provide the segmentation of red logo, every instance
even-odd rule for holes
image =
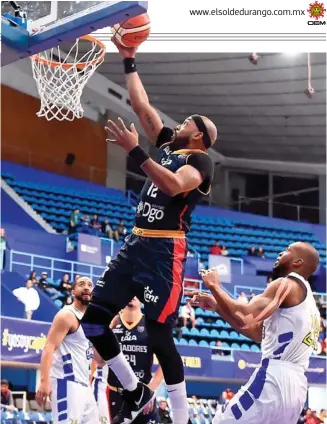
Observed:
[[[310,18],[314,18],[317,20],[324,17],[324,12],[325,14],[326,10],[324,7],[324,4],[317,1],[315,3],[311,3],[309,6],[309,9],[306,11],[310,14]]]

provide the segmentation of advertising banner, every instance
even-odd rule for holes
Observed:
[[[209,268],[217,268],[220,278],[223,283],[231,283],[231,262],[230,258],[218,255],[211,255],[210,253],[209,258]]]
[[[78,236],[78,259],[77,257],[78,262],[97,265],[101,265],[102,261],[101,252],[101,239],[98,237],[86,234],[80,233]]]

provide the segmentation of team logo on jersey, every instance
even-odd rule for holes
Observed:
[[[144,290],[144,298],[145,302],[150,303],[154,303],[156,304],[159,298],[160,297],[153,294],[153,290],[150,290],[149,286],[146,286]]]
[[[130,331],[126,331],[125,336],[124,336],[121,338],[121,342],[132,341],[136,341],[137,339],[136,335],[132,335]]]
[[[93,359],[94,355],[93,351],[93,347],[91,343],[89,341],[89,347],[86,351],[86,356],[87,360]]]
[[[141,333],[144,332],[145,328],[144,326],[138,326],[137,329],[137,331]]]

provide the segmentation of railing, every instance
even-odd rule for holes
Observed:
[[[234,287],[234,296],[236,299],[239,295],[241,291],[248,291],[249,293],[252,292],[256,295],[262,293],[265,289],[263,286],[262,288],[250,286],[237,285],[235,286]],[[323,303],[327,303],[327,294],[325,293],[317,292],[313,292],[313,295],[316,297],[321,297]]]
[[[9,266],[9,270],[11,273],[14,269],[14,265],[25,266],[28,274],[32,270],[39,271],[47,271],[51,280],[54,280],[54,272],[69,273],[71,281],[73,281],[76,274],[80,274],[82,273],[92,279],[97,278],[103,273],[104,266],[100,265],[99,266],[86,264],[81,262],[74,261],[70,261],[62,259],[31,254],[18,251],[12,250],[10,251]],[[28,260],[23,262],[15,258],[18,256],[28,257]],[[58,264],[56,267],[56,263],[67,264],[67,267]]]
[[[12,394],[15,395],[22,395],[23,398],[22,409],[23,412],[26,412],[27,395],[28,394],[24,391],[13,391]]]

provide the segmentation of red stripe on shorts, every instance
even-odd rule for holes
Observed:
[[[183,270],[183,266],[182,261],[184,260],[186,253],[186,239],[174,239],[174,248],[173,255],[174,255],[172,272],[173,286],[172,286],[169,298],[164,307],[158,319],[158,322],[162,323],[166,322],[168,316],[175,312],[182,288],[183,283],[182,278]]]
[[[107,392],[107,400],[108,404],[109,416],[110,422],[111,424],[112,420],[114,417],[111,416],[110,401],[110,389],[107,385],[106,394]]]

